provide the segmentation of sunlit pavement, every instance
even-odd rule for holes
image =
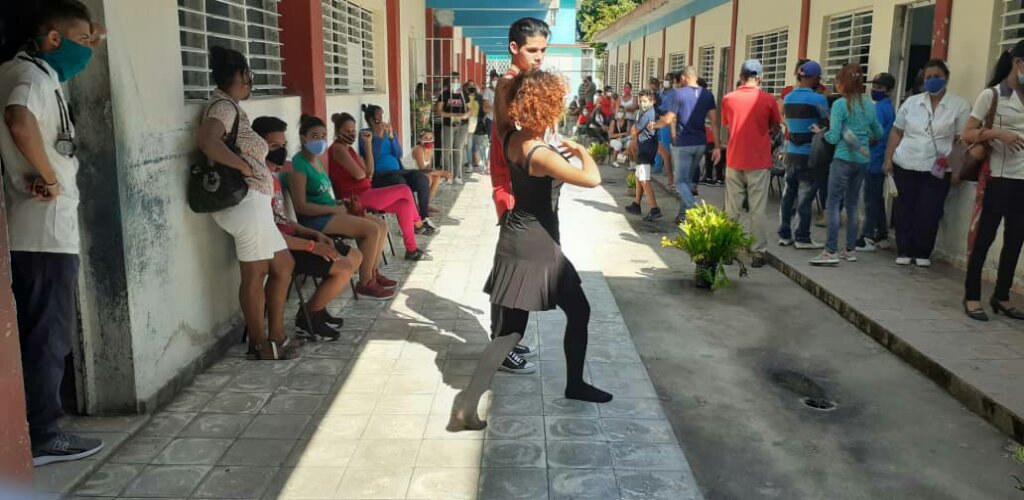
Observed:
[[[446,430],[454,396],[467,384],[477,357],[488,341],[488,300],[481,290],[490,268],[497,232],[488,178],[477,175],[461,189],[443,188],[438,204],[447,214],[440,234],[423,242],[435,259],[411,265],[394,256],[383,272],[402,282],[398,298],[389,303],[351,300],[348,291],[331,308],[346,319],[341,341],[305,345],[302,359],[282,362],[245,362],[241,344],[209,369],[122,446],[75,491],[75,495],[109,497],[339,499],[620,499],[643,500],[700,498],[690,470],[603,275],[591,263],[585,241],[587,213],[594,208],[569,201],[581,191],[566,188],[562,205],[563,233],[580,241],[566,242],[568,257],[576,258],[593,311],[587,372],[592,383],[615,394],[614,402],[602,405],[565,400],[561,393],[566,379],[562,343],[564,317],[559,310],[532,316],[525,342],[539,348],[539,372],[532,375],[499,374],[481,406],[489,425],[485,431],[452,433]],[[296,305],[293,297],[285,318],[293,318]]]

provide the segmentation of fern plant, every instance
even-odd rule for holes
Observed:
[[[699,205],[686,212],[686,219],[680,226],[679,234],[673,239],[663,236],[662,247],[671,247],[687,252],[698,267],[698,276],[710,284],[713,291],[728,286],[729,282],[725,272],[725,263],[738,262],[741,270],[740,275],[745,276],[746,270],[739,257],[747,254],[753,240],[739,222],[725,214],[722,210],[702,201]]]
[[[589,154],[598,162],[606,160],[611,151],[610,147],[606,144],[600,143],[593,143],[588,149]]]

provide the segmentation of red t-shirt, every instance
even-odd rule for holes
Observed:
[[[512,195],[510,174],[505,160],[503,140],[499,135],[496,127],[492,129],[489,159],[490,167],[490,174],[492,185],[492,197],[497,212],[498,220],[502,220],[504,214],[512,209],[515,203],[514,195]]]
[[[336,198],[340,200],[349,198],[359,194],[371,188],[371,181],[369,177],[365,177],[357,180],[336,160],[332,153],[329,157],[329,174],[335,194]],[[355,149],[349,146],[338,144],[331,147],[341,147],[346,149],[355,162],[361,163],[362,161]]]
[[[608,96],[603,96],[599,102],[602,113],[606,119],[611,116],[612,110],[612,99]]]
[[[770,169],[772,165],[770,129],[781,123],[781,115],[775,97],[755,87],[741,87],[722,98],[722,123],[730,129],[729,147],[727,157],[727,167],[740,170]]]
[[[289,222],[285,214],[286,213],[281,181],[276,175],[273,176],[274,188],[274,195],[271,202],[274,213],[276,225],[281,233],[290,236],[295,236],[296,232],[294,228]]]

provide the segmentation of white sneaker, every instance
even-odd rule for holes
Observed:
[[[914,259],[914,263],[917,267],[926,268],[931,267],[932,263],[930,259],[924,258],[916,258],[918,259]]]
[[[844,250],[839,254],[839,258],[848,262],[856,262],[857,258],[856,251]]]
[[[841,260],[837,254],[825,250],[816,257],[810,260],[810,264],[814,266],[835,266],[839,264]]]
[[[876,251],[876,247],[873,241],[869,239],[865,238],[863,244],[856,246],[856,251],[871,253]]]
[[[888,239],[884,240],[879,240],[874,242],[875,247],[880,250],[887,250],[891,248],[892,246]]]
[[[778,245],[784,247],[790,246],[794,244],[794,239],[780,238],[778,242]]]
[[[902,257],[897,257],[895,260],[896,265],[901,266],[908,266],[912,264],[914,260],[909,257],[904,257],[900,256]]]
[[[798,241],[795,242],[795,248],[799,250],[816,250],[824,248],[823,244],[817,242],[813,241],[808,242],[804,242]]]
[[[462,185],[463,183],[462,179],[458,178],[454,178],[452,182],[453,182],[454,185]]]

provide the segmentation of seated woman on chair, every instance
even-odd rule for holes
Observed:
[[[295,320],[296,327],[308,335],[337,340],[341,335],[329,325],[343,326],[343,319],[334,317],[325,309],[347,286],[357,267],[362,263],[363,257],[360,251],[352,248],[340,239],[333,239],[318,231],[305,227],[287,217],[279,174],[283,170],[290,170],[290,164],[286,169],[287,157],[286,123],[275,117],[264,116],[253,121],[253,130],[268,143],[267,167],[274,175],[274,196],[272,200],[275,222],[285,240],[295,263],[293,274],[310,276],[322,280],[312,297],[306,303],[306,314],[298,310]]]
[[[346,113],[332,115],[332,120],[335,125],[335,143],[330,147],[329,164],[329,173],[334,192],[338,199],[358,200],[358,204],[367,209],[396,215],[400,226],[406,251],[405,259],[411,261],[425,260],[429,257],[419,248],[416,239],[416,234],[432,235],[436,233],[436,229],[429,226],[419,216],[409,188],[404,184],[372,189],[370,180],[374,174],[374,155],[369,147],[372,139],[369,131],[363,131],[361,140],[367,148],[366,163],[361,160],[352,145],[355,140],[355,118]]]
[[[356,239],[364,260],[359,267],[359,281],[355,290],[359,296],[372,300],[389,300],[396,295],[392,288],[398,284],[379,273],[378,268],[383,248],[386,243],[387,229],[386,224],[378,218],[357,216],[349,213],[345,207],[337,203],[331,195],[331,181],[319,158],[327,149],[326,126],[320,118],[304,115],[300,122],[300,131],[302,150],[292,157],[293,171],[285,177],[284,183],[289,190],[295,210],[302,225],[325,234],[351,237]]]
[[[430,180],[420,169],[405,170],[400,161],[403,155],[402,148],[390,124],[383,121],[383,109],[375,105],[363,105],[364,117],[370,128],[363,131],[370,132],[371,142],[359,141],[359,154],[367,165],[373,163],[371,179],[373,188],[383,188],[398,185],[406,185],[412,191],[420,219],[428,226],[434,229],[438,229],[429,219]]]
[[[452,173],[439,168],[434,168],[433,162],[434,150],[434,135],[432,131],[428,130],[424,130],[420,134],[417,146],[412,150],[411,155],[416,164],[417,168],[427,174],[430,179],[429,199],[432,201],[442,178],[451,181],[453,177]],[[432,214],[437,210],[432,207],[428,208]]]

